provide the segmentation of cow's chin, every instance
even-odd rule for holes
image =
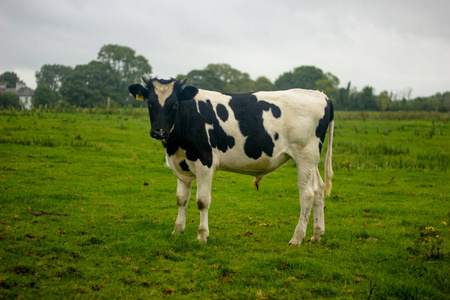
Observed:
[[[155,134],[156,133],[151,133],[150,136],[154,139],[165,142],[167,142],[168,138],[168,135],[167,134],[163,135]]]
[[[167,140],[165,137],[157,136],[152,136],[153,139],[154,137],[154,139],[162,141]]]
[[[168,136],[166,137],[152,137],[156,140],[158,140],[162,142],[163,147],[166,147],[168,142]]]
[[[160,141],[164,143],[162,144],[167,144],[168,140],[168,137],[153,137],[154,139]]]

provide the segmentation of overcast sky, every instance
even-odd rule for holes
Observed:
[[[153,75],[165,78],[187,73],[192,70],[205,68],[209,63],[226,63],[243,72],[248,72],[253,80],[263,75],[273,81],[281,74],[301,65],[313,65],[340,78],[341,86],[346,86],[349,81],[359,90],[368,85],[374,87],[377,94],[384,90],[400,93],[412,88],[412,97],[430,96],[438,92],[450,91],[450,0],[380,0],[372,1],[350,0],[322,1],[211,0],[186,1],[168,0],[0,0],[0,72],[13,71],[32,88],[36,88],[35,73],[45,64],[59,64],[73,66],[86,64],[95,59],[100,48],[106,44],[116,44],[129,47],[148,59],[153,69]]]

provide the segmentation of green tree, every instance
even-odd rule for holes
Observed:
[[[217,91],[229,93],[246,93],[250,92],[255,91],[256,87],[253,80],[252,81],[248,73],[244,73],[238,70],[233,68],[228,64],[209,64],[205,69],[205,71],[209,71],[212,76],[217,80],[220,80],[222,89]]]
[[[55,94],[53,90],[47,85],[42,83],[37,86],[33,96],[32,101],[33,106],[37,108],[41,105],[43,106],[47,105],[50,106],[55,104],[57,99]]]
[[[141,81],[141,77],[144,76],[149,77],[152,72],[152,68],[145,57],[141,55],[136,55],[135,50],[125,46],[110,44],[103,46],[99,51],[97,59],[102,62],[107,64],[117,73],[121,79],[118,87],[118,91],[124,91],[124,98],[128,95],[127,87],[130,85]]]
[[[223,83],[212,71],[208,70],[194,70],[189,72],[187,76],[187,85],[191,85],[196,87],[202,89],[217,91],[222,92],[225,87],[224,81]]]
[[[430,102],[435,103],[436,110],[440,112],[448,112],[450,109],[450,92],[447,92],[443,93],[438,93],[431,97]]]
[[[382,91],[377,97],[378,106],[381,110],[382,111],[389,111],[392,106],[392,102],[387,91]]]
[[[205,70],[210,71],[215,75],[213,76],[219,79],[226,84],[228,84],[239,79],[242,79],[248,77],[248,74],[240,72],[240,71],[233,68],[228,64],[209,64],[205,69]]]
[[[256,90],[259,91],[271,91],[275,90],[275,86],[268,78],[264,76],[261,76],[257,78],[255,82]]]
[[[128,86],[137,82],[141,82],[141,77],[144,76],[149,77],[152,71],[152,69],[145,57],[141,55],[136,55],[135,50],[125,46],[111,44],[103,46],[99,51],[97,59],[101,62],[107,64],[115,75],[119,80],[115,86],[115,98],[119,104],[124,105],[131,99],[128,92]],[[133,101],[132,103],[136,104],[138,103]]]
[[[373,91],[373,88],[369,86],[365,86],[362,91],[356,95],[357,108],[358,110],[373,111],[379,110],[379,108],[377,105],[376,98]]]
[[[202,89],[212,90],[220,92],[231,93],[245,93],[252,92],[256,90],[255,82],[250,78],[249,74],[245,73],[233,68],[227,64],[211,64],[202,70],[194,70],[188,73],[187,77],[188,79],[187,83]]]
[[[16,93],[12,92],[0,92],[0,107],[3,108],[13,108],[17,109],[21,108],[20,98],[19,97]]]
[[[286,90],[298,87],[295,82],[292,72],[285,72],[276,79],[274,85],[275,83],[275,88],[279,90]]]
[[[316,82],[324,78],[324,74],[322,70],[317,68],[313,66],[302,66],[296,68],[291,72],[286,72],[279,76],[275,83],[276,88],[282,90],[294,88],[312,89],[316,91],[317,87]]]
[[[339,90],[338,88],[340,81],[337,76],[334,75],[328,72],[329,73],[323,74],[322,78],[321,78],[315,82],[316,89],[323,92],[332,100],[337,104],[339,97]]]
[[[255,82],[251,79],[247,73],[244,73],[244,76],[240,78],[236,79],[232,81],[226,85],[225,92],[234,94],[245,93],[255,92],[257,90]]]
[[[22,82],[19,78],[17,74],[14,72],[7,71],[7,72],[2,73],[0,76],[0,83],[5,84],[6,84],[6,88],[15,88],[17,82]]]
[[[350,110],[351,108],[350,96],[351,90],[351,82],[349,82],[346,88],[340,88],[338,91],[338,99],[335,108],[338,110]]]
[[[45,85],[49,87],[54,93],[57,100],[61,98],[60,92],[59,91],[63,81],[67,77],[69,73],[73,71],[73,67],[61,65],[56,64],[52,65],[45,64],[47,65],[42,66],[40,70],[35,73],[36,81],[38,86],[41,85]]]
[[[123,93],[117,93],[117,87],[122,83],[118,73],[113,70],[109,64],[96,61],[91,61],[88,65],[77,65],[74,70],[67,76],[63,82],[60,90],[62,96],[69,104],[82,107],[92,107],[106,105],[107,98],[109,97],[114,101],[123,103]]]

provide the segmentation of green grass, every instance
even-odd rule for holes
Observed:
[[[320,243],[304,242],[300,248],[287,246],[299,218],[299,202],[295,167],[289,163],[266,177],[257,192],[251,185],[252,177],[218,171],[214,179],[210,217],[210,238],[205,245],[196,241],[199,214],[192,196],[185,233],[179,236],[171,236],[176,216],[176,180],[170,169],[165,166],[164,152],[160,143],[149,138],[149,119],[143,112],[131,110],[122,114],[18,112],[2,111],[0,115],[0,298],[181,298],[290,299],[307,298],[368,299],[445,299],[450,295],[449,233],[450,215],[448,172],[450,141],[446,115],[418,115],[414,118],[390,114],[385,118],[381,115],[337,114],[333,162],[335,172],[331,197],[327,197],[325,214],[326,232]],[[314,229],[310,222],[307,234],[309,239]]]

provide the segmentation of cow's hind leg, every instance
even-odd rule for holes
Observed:
[[[320,240],[323,235],[325,230],[324,213],[324,191],[325,185],[320,175],[318,168],[316,168],[315,185],[313,209],[314,213],[314,234],[310,241],[315,242],[321,241]]]
[[[182,181],[178,179],[177,184],[177,203],[179,208],[174,230],[172,234],[179,234],[184,232],[186,223],[186,216],[187,208],[191,193],[191,189],[192,181],[186,182]]]
[[[300,246],[305,237],[307,225],[308,223],[311,210],[314,200],[314,194],[313,183],[315,175],[314,168],[304,168],[297,164],[298,172],[298,179],[300,194],[300,204],[301,208],[300,217],[298,224],[295,229],[294,234],[292,238],[289,243],[291,245]]]
[[[298,182],[300,198],[300,204],[301,208],[299,221],[292,238],[288,244],[293,245],[300,246],[305,237],[308,223],[312,207],[321,204],[315,201],[321,180],[317,175],[318,173],[318,165],[320,158],[320,152],[319,154],[317,143],[313,142],[297,151],[292,157],[296,163],[298,176]],[[320,220],[319,215],[317,220]]]

